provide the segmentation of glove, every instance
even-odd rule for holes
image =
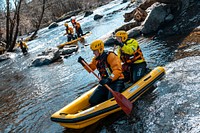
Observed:
[[[108,84],[112,82],[112,79],[108,78],[104,79],[103,79],[99,81],[99,85],[100,83],[103,87],[105,84]]]
[[[86,66],[82,63],[82,61],[86,62],[85,61],[81,56],[79,56],[78,61],[82,66]]]

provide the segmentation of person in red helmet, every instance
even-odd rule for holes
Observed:
[[[72,18],[71,16],[71,22],[76,31],[77,36],[79,37],[83,36],[83,33],[80,23],[75,20],[77,19],[73,16]]]

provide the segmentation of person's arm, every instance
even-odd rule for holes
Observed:
[[[95,58],[93,58],[91,63],[88,64],[90,68],[94,71],[96,68],[96,66],[97,62]],[[86,64],[87,63],[81,56],[78,58],[78,62],[90,73],[91,71],[86,67],[85,66],[82,62],[83,60]]]
[[[122,69],[121,61],[118,56],[113,53],[110,53],[107,58],[107,61],[110,66],[111,70],[112,68],[112,73],[110,77],[109,78],[113,80],[111,81],[114,81],[118,79],[119,77],[122,78],[123,78]]]
[[[95,56],[89,64],[88,64],[90,68],[94,71],[97,67],[96,66],[97,62]],[[84,66],[85,69],[90,73],[91,72],[88,68]]]

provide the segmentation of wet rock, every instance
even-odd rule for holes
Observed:
[[[86,11],[84,17],[86,17],[94,13],[92,12],[94,11]]]
[[[138,27],[136,27],[128,31],[128,36],[129,38],[133,38],[138,36],[141,35],[141,31],[142,27],[140,26]]]
[[[105,39],[104,45],[107,46],[111,46],[119,44],[117,43],[119,42],[115,39],[111,37],[109,37],[106,41]]]
[[[4,53],[6,50],[6,43],[2,41],[0,41],[0,55]]]
[[[118,30],[123,30],[127,31],[132,29],[140,25],[140,23],[138,22],[132,22],[128,23],[116,29],[115,32],[120,31]]]
[[[142,33],[147,34],[149,34],[157,31],[161,25],[163,23],[164,23],[166,16],[168,15],[166,10],[165,6],[160,5],[156,7],[150,12],[150,13],[146,19],[144,23],[144,26],[142,30]]]
[[[54,22],[50,24],[48,28],[49,29],[51,29],[57,27],[59,25],[55,22]]]
[[[75,46],[65,47],[62,49],[60,49],[60,55],[69,55],[73,53],[73,52],[77,52],[78,48],[78,46],[77,45],[73,45]]]
[[[0,56],[0,62],[11,58],[10,57],[9,55],[11,54],[6,53],[1,55]]]
[[[166,15],[165,22],[169,22],[173,20],[174,18],[175,17],[171,14],[170,13],[167,17]]]
[[[49,64],[54,62],[59,59],[60,59],[60,51],[56,48],[52,48],[48,49],[40,54],[32,61],[32,65],[30,66],[36,66],[34,67],[45,65],[49,65]]]
[[[102,15],[97,14],[94,16],[94,20],[97,20],[102,18],[104,16]]]

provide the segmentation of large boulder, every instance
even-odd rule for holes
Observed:
[[[162,23],[163,24],[165,22],[165,18],[169,15],[167,11],[165,6],[160,5],[156,7],[150,12],[150,13],[146,19],[144,23],[144,25],[142,31],[143,34],[148,34],[153,33],[157,31],[158,31],[158,30]]]
[[[59,49],[55,48],[52,48],[48,49],[40,54],[32,61],[32,65],[30,66],[35,66],[35,67],[44,65],[48,65],[52,63],[61,58],[60,56],[60,52]]]
[[[5,54],[0,55],[0,62],[5,60],[10,59],[10,54],[9,53],[5,53]]]

